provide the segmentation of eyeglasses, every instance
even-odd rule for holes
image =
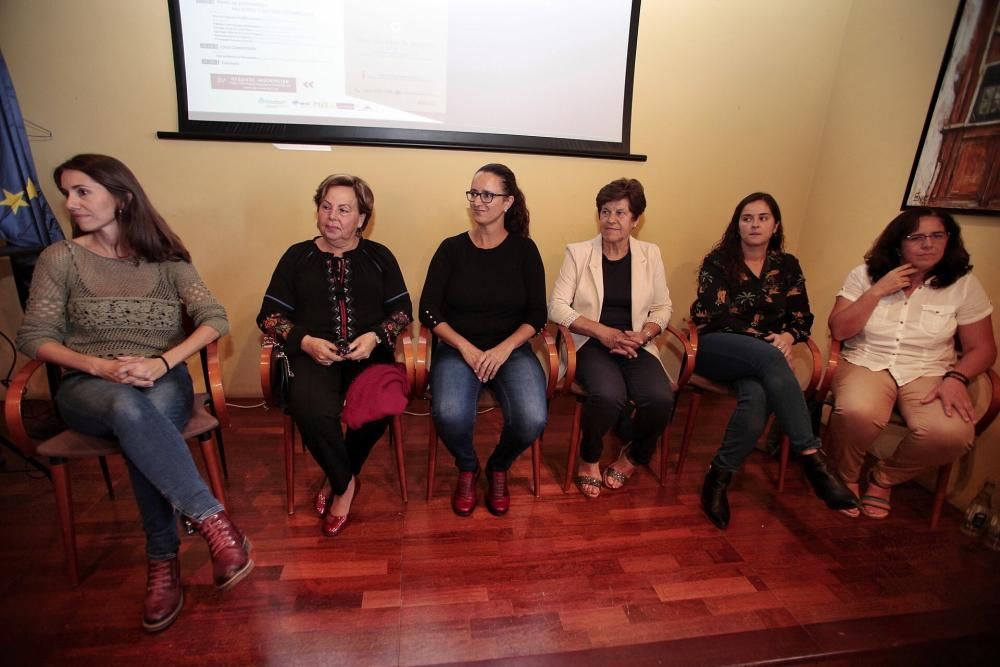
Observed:
[[[934,232],[929,234],[910,234],[905,236],[903,240],[916,245],[921,245],[928,241],[928,240],[934,243],[941,243],[947,240],[949,236],[948,232]]]
[[[495,193],[487,191],[480,191],[470,190],[465,192],[467,198],[470,203],[475,201],[477,197],[485,204],[491,203],[495,197],[505,197],[510,195],[499,193]]]

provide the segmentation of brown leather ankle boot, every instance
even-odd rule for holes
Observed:
[[[480,473],[480,468],[473,472],[459,472],[457,484],[452,497],[452,508],[455,514],[459,516],[469,516],[475,508],[477,503],[477,492],[476,488]]]
[[[175,557],[167,560],[149,560],[146,591],[143,614],[143,629],[150,633],[164,630],[172,624],[182,609],[184,600],[179,573],[179,559]]]
[[[249,540],[229,519],[225,511],[221,511],[196,524],[197,532],[204,537],[209,546],[213,567],[213,575],[215,586],[222,591],[233,586],[249,574],[254,564],[250,554],[251,545]]]

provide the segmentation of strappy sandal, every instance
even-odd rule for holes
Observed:
[[[607,467],[604,472],[603,477],[604,485],[608,488],[614,490],[622,488],[634,472],[636,467],[633,463],[633,469],[627,474],[622,472],[614,467],[617,463],[626,460],[627,452],[631,445],[630,443],[622,447],[620,454],[616,462]],[[614,480],[617,484],[610,483],[610,480]],[[631,460],[626,462],[631,464]]]
[[[891,505],[889,499],[884,498],[868,494],[861,496],[861,511],[866,516],[873,519],[884,519],[888,517],[891,509]],[[881,489],[890,490],[892,487],[879,484],[875,479],[874,469],[869,471],[868,480],[869,486],[873,485]]]
[[[602,485],[602,481],[596,477],[585,475],[578,475],[574,477],[574,481],[583,496],[589,499],[595,499],[599,497]],[[583,487],[591,487],[597,489],[596,493],[590,494],[585,491]]]
[[[839,513],[849,518],[858,518],[862,513],[860,508],[856,507],[852,508],[838,510]],[[856,495],[859,495],[860,491],[860,484],[851,484],[845,483],[845,486]],[[856,489],[851,487],[859,487]]]

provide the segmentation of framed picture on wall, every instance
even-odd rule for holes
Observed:
[[[969,213],[1000,214],[1000,0],[963,0],[959,5],[903,201],[903,207],[929,206]]]

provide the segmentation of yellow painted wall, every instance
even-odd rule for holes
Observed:
[[[957,5],[956,0],[869,0],[854,2],[844,35],[842,52],[830,99],[826,127],[816,162],[816,169],[798,252],[807,274],[813,309],[818,316],[813,336],[825,339],[825,321],[847,271],[863,261],[863,256],[878,234],[898,212],[919,140]],[[957,217],[974,264],[974,272],[997,306],[1000,302],[1000,218],[965,215]],[[955,503],[962,507],[979,489],[985,476],[1000,477],[1000,421],[978,439],[976,455],[968,458],[956,490]],[[1000,338],[1000,311],[993,314],[995,338]]]

